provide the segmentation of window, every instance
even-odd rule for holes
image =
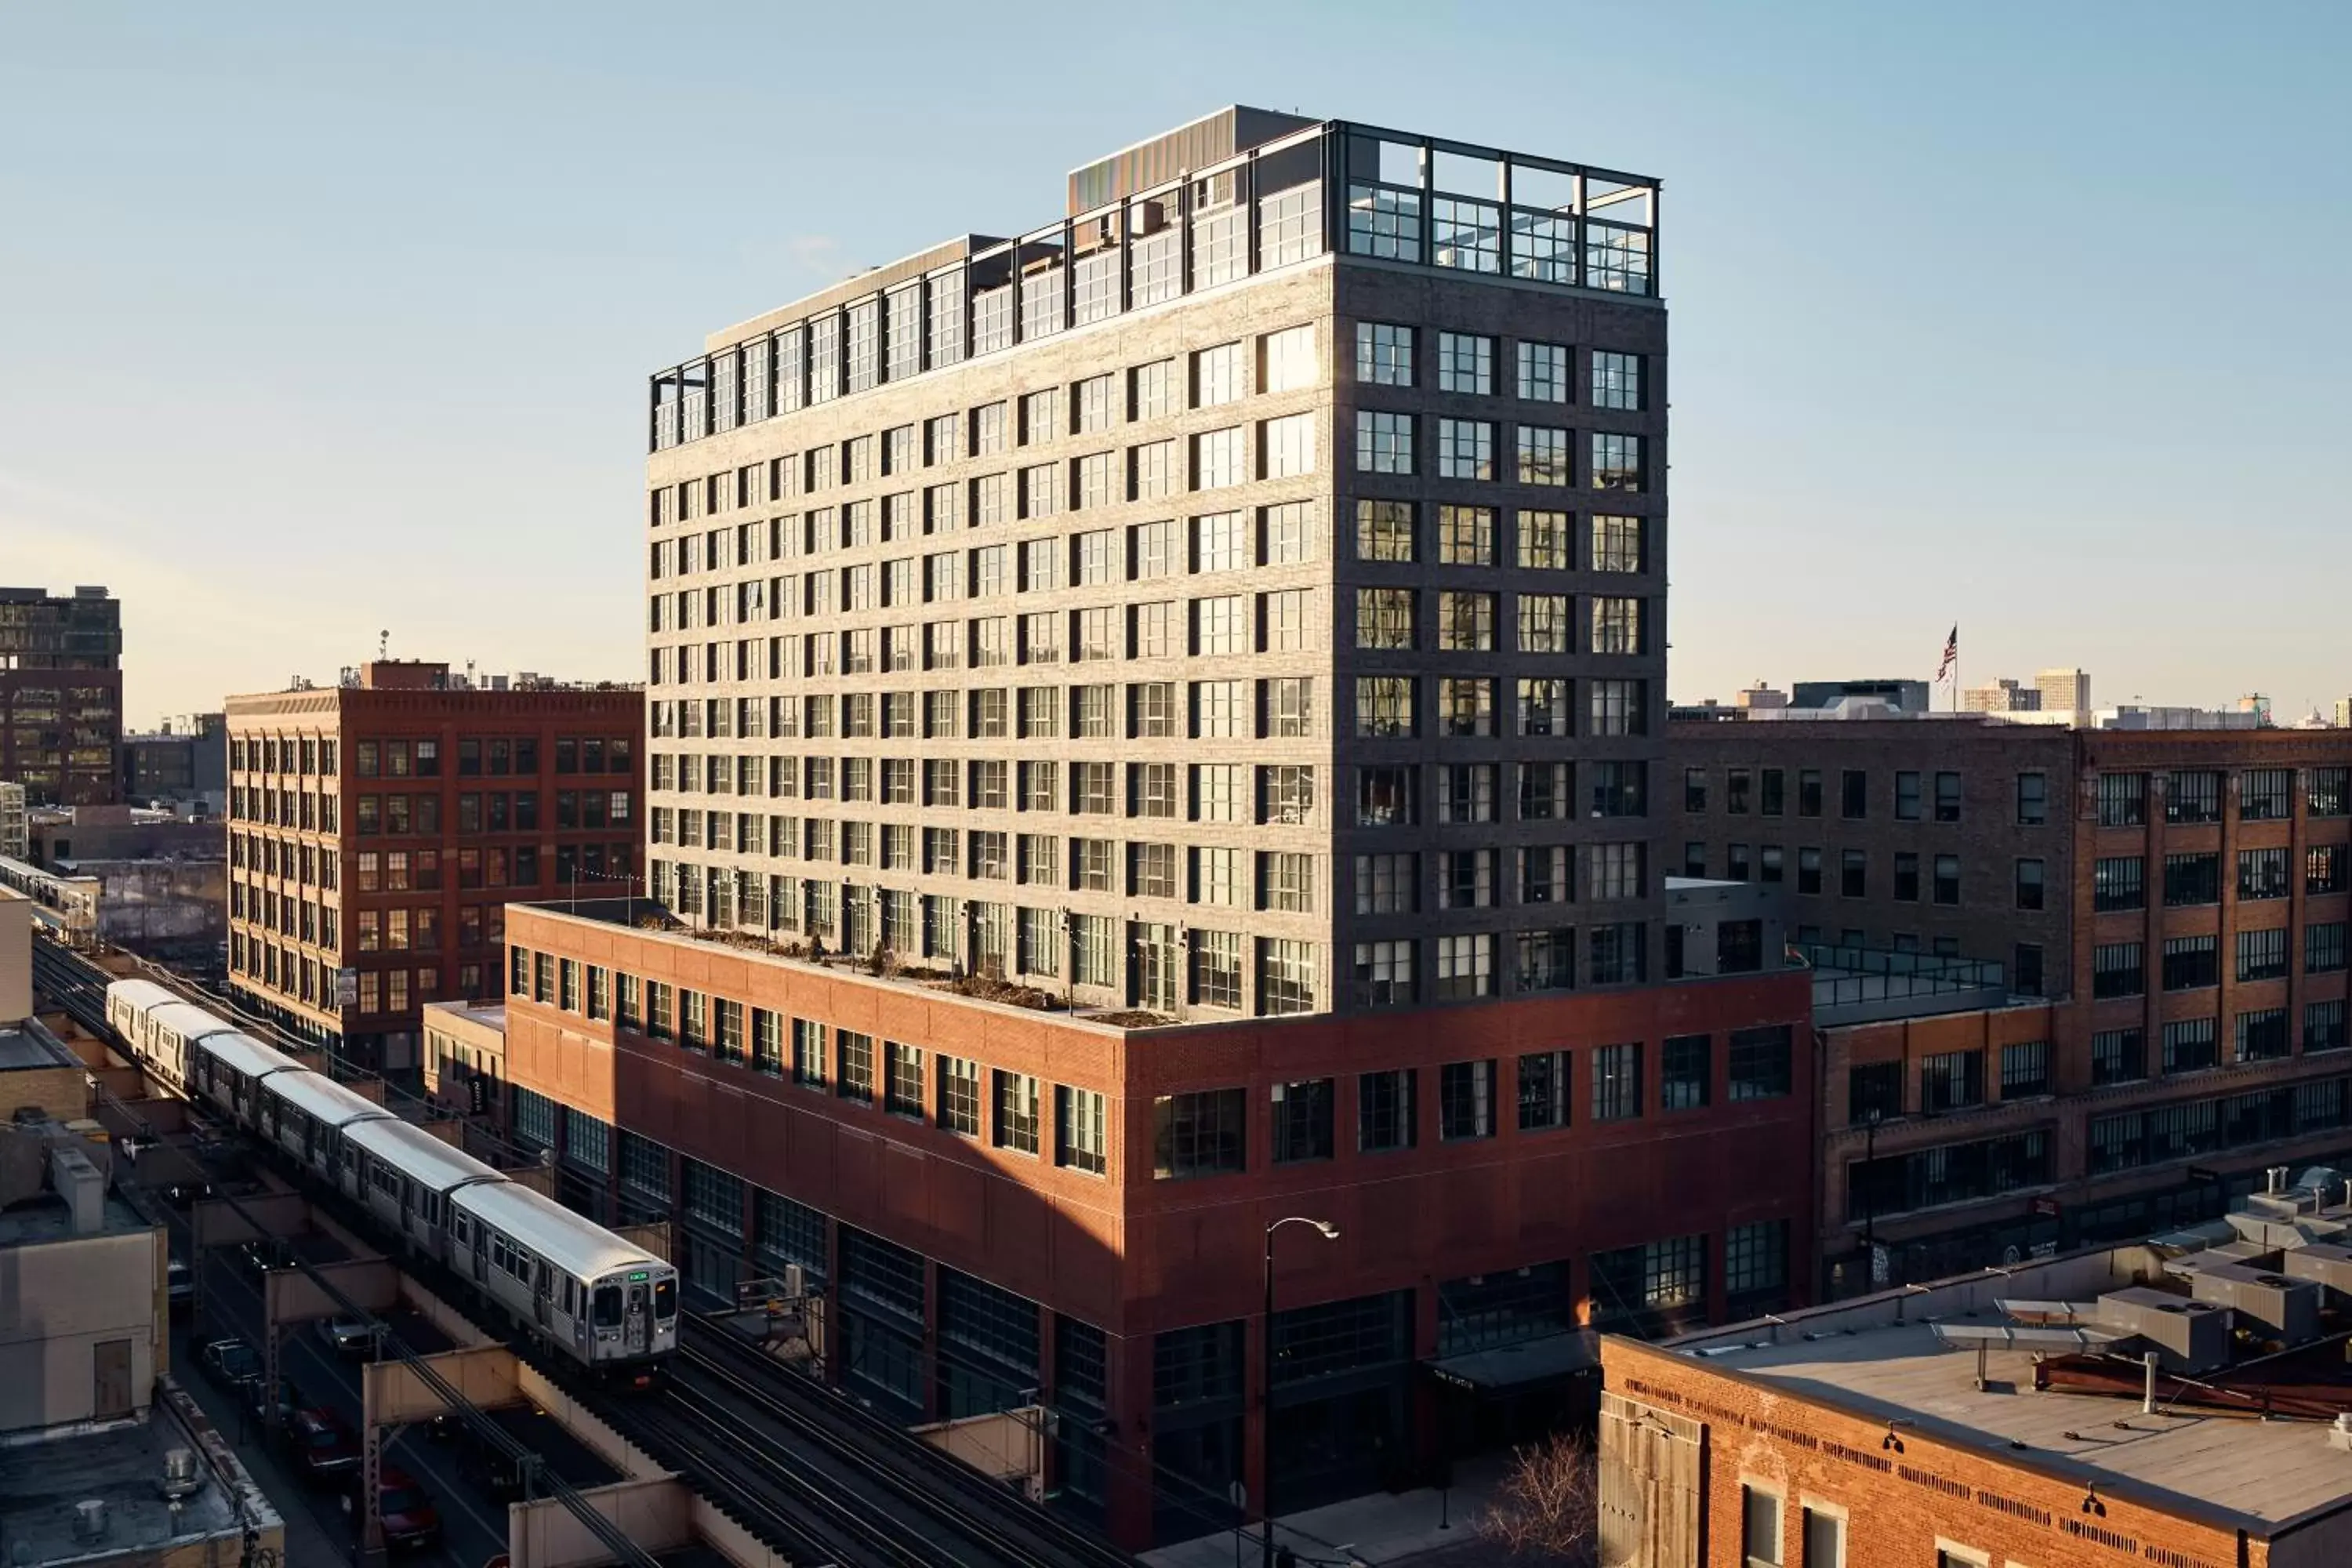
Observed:
[[[998,1069],[994,1073],[995,1105],[994,1146],[1033,1155],[1040,1151],[1040,1093],[1038,1081],[1034,1076]]]
[[[2168,854],[2165,864],[2165,905],[2170,907],[2212,904],[2220,900],[2219,855],[2210,853]]]
[[[1551,403],[1565,403],[1570,400],[1570,350],[1563,345],[1520,341],[1516,344],[1517,392],[1521,400]]]
[[[1154,1100],[1154,1174],[1160,1179],[1178,1179],[1241,1172],[1244,1167],[1245,1090],[1237,1088],[1160,1096]]]
[[[2352,767],[2320,767],[2312,769],[2308,775],[2306,811],[2313,817],[2341,817],[2352,812]]]
[[[2166,939],[2163,948],[2161,979],[2163,990],[2168,992],[2212,986],[2219,984],[2218,939],[2209,934]]]
[[[1984,1051],[1973,1049],[1927,1056],[1922,1061],[1920,1076],[1920,1103],[1926,1114],[1941,1114],[1982,1104],[1985,1099]]]
[[[1417,1142],[1414,1109],[1416,1068],[1399,1068],[1359,1075],[1359,1150],[1369,1153],[1412,1148]]]
[[[1784,1097],[1792,1091],[1792,1037],[1789,1026],[1769,1026],[1732,1031],[1728,1042],[1728,1098],[1734,1101]]]
[[[1822,1512],[1808,1506],[1801,1512],[1803,1568],[1846,1568],[1845,1540],[1846,1521],[1843,1515]]]
[[[1643,406],[1643,358],[1638,355],[1595,350],[1591,358],[1591,401],[1594,407],[1612,410],[1640,411]]]
[[[1410,939],[1357,942],[1355,950],[1355,986],[1358,1004],[1366,1007],[1409,1006],[1416,1000],[1417,942]]]
[[[2136,826],[2145,824],[2147,775],[2144,773],[2102,773],[2097,780],[2098,825],[2104,827]]]
[[[1916,771],[1898,771],[1895,775],[1895,806],[1894,815],[1897,821],[1919,821],[1922,814],[1922,776]]]
[[[1056,1142],[1055,1164],[1097,1175],[1107,1173],[1108,1145],[1105,1096],[1097,1092],[1064,1086],[1055,1086]]]
[[[1491,508],[1450,505],[1438,508],[1438,560],[1443,564],[1484,566],[1494,564],[1494,511]]]
[[[1954,855],[1938,855],[1934,858],[1933,901],[1939,905],[1958,905],[1960,901],[1960,876],[1958,857]]]
[[[1412,501],[1360,500],[1357,503],[1357,555],[1360,561],[1409,563],[1414,560],[1414,505]]]
[[[2143,944],[2136,942],[2095,945],[2093,955],[2093,996],[2097,999],[2141,995],[2145,991]]]
[[[1780,1544],[1781,1499],[1770,1493],[1742,1486],[1742,1549],[1744,1568],[1780,1568],[1783,1561]]]
[[[2015,811],[2017,823],[2021,826],[2041,826],[2046,824],[2048,808],[2048,785],[2046,774],[2040,773],[2023,773],[2017,775]]]
[[[2094,1087],[2137,1080],[2145,1076],[2143,1037],[2141,1029],[2136,1027],[2094,1033],[2092,1044],[2092,1079]]]
[[[2284,977],[2289,972],[2288,932],[2284,927],[2237,931],[2235,941],[2235,977],[2240,983]]]
[[[2020,858],[2014,864],[2014,897],[2016,908],[2021,910],[2042,910],[2044,907],[2044,862],[2038,858]]]
[[[1711,1037],[1703,1034],[1667,1037],[1662,1043],[1659,1106],[1662,1111],[1700,1109],[1710,1103],[1712,1067]]]
[[[2347,863],[2352,861],[2344,845],[2324,845],[2308,847],[2305,852],[2305,892],[2311,896],[2345,892],[2347,886]]]
[[[1408,387],[1413,384],[1414,329],[1409,326],[1361,321],[1357,326],[1357,380],[1363,384]]]
[[[1842,817],[1847,820],[1864,820],[1868,814],[1868,776],[1866,771],[1848,769],[1842,772],[1841,788]]]
[[[2216,770],[2175,770],[2169,774],[2166,797],[2166,821],[2169,824],[2198,824],[2220,821],[2223,775]]]
[[[2100,912],[2137,910],[2145,908],[2144,858],[2133,857],[2098,858],[2095,863],[2094,893],[2095,910]]]
[[[1637,435],[1594,433],[1591,440],[1591,459],[1589,476],[1590,488],[1599,490],[1638,492],[1646,489],[1645,450],[1643,437]]]
[[[1642,1114],[1642,1045],[1633,1043],[1596,1047],[1591,1052],[1591,1119],[1597,1122],[1636,1119]]]
[[[1360,409],[1357,417],[1356,458],[1358,469],[1362,472],[1410,475],[1415,471],[1412,415]]]
[[[1847,849],[1841,851],[1841,897],[1852,899],[1861,899],[1866,896],[1866,853],[1860,850]]]
[[[1568,1089],[1570,1052],[1549,1051],[1520,1056],[1517,1065],[1517,1125],[1522,1132],[1564,1128],[1570,1124],[1570,1109]]]
[[[1416,590],[1400,587],[1369,587],[1357,589],[1356,647],[1366,649],[1409,650],[1413,647]]]
[[[1495,479],[1495,426],[1492,422],[1441,418],[1437,422],[1437,472],[1440,478],[1466,480],[1490,480]]]
[[[1490,396],[1493,391],[1494,339],[1487,337],[1441,331],[1437,335],[1437,370],[1438,390],[1447,393]]]
[[[2167,1074],[2210,1068],[2218,1065],[2217,1021],[2210,1017],[2169,1022],[2162,1026],[2163,1070]]]
[[[1276,1163],[1328,1160],[1334,1156],[1335,1079],[1319,1079],[1273,1085],[1271,1090],[1273,1130],[1273,1158]]]
[[[2253,769],[2242,773],[2240,794],[2240,816],[2242,821],[2284,820],[2291,816],[2294,773],[2292,769]]]
[[[2284,847],[2240,850],[2238,858],[2237,897],[2242,900],[2277,900],[2288,897],[2290,892],[2288,849]]]
[[[2339,972],[2347,967],[2347,924],[2343,921],[2308,923],[2305,929],[2305,970],[2307,974]]]
[[[2347,1007],[2343,999],[2307,1004],[2305,1014],[2304,1051],[2308,1053],[2344,1049],[2352,1045],[2352,1031],[2347,1031]]]
[[[940,1126],[951,1131],[976,1138],[981,1132],[981,1079],[979,1064],[971,1060],[940,1055],[938,1058],[937,1119]],[[919,1053],[917,1054],[915,1070],[919,1074]],[[893,1097],[898,1095],[894,1083]]]
[[[1493,936],[1489,933],[1462,933],[1437,937],[1435,994],[1438,1000],[1459,1000],[1493,994]],[[1482,872],[1489,864],[1489,852],[1479,852],[1475,863]],[[1478,892],[1485,892],[1483,873]]]
[[[1961,805],[1962,800],[1961,775],[1956,772],[1938,772],[1935,776],[1935,820],[1939,823],[1956,823],[1961,820]]]
[[[2003,1045],[2000,1057],[2000,1096],[2004,1100],[2045,1094],[2051,1092],[2050,1047],[2048,1041],[2033,1041]]]
[[[1440,1136],[1444,1142],[1480,1139],[1495,1135],[1494,1098],[1496,1063],[1490,1060],[1447,1063],[1440,1067]]]
[[[2234,1018],[2235,1060],[2242,1062],[2282,1058],[2289,1055],[2291,1047],[2286,1010],[2282,1006],[2263,1009],[2242,1011]]]
[[[1516,479],[1522,485],[1562,487],[1572,483],[1569,432],[1565,429],[1523,425],[1516,432]]]

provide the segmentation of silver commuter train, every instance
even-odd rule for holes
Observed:
[[[362,1206],[408,1250],[445,1265],[551,1347],[600,1373],[645,1374],[677,1347],[677,1268],[319,1073],[153,983],[131,979],[108,985],[106,1017],[145,1067],[275,1149],[304,1173]]]

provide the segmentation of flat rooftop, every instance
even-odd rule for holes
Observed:
[[[45,1191],[42,1196],[0,1210],[0,1249],[75,1239],[70,1212],[65,1200]],[[111,1190],[105,1196],[102,1210],[103,1227],[98,1234],[109,1236],[125,1235],[152,1229],[155,1225]]]
[[[101,1554],[128,1560],[134,1553],[162,1554],[171,1545],[238,1535],[241,1517],[264,1529],[277,1522],[277,1515],[223,1444],[209,1461],[206,1447],[163,1401],[145,1417],[63,1436],[37,1436],[0,1446],[0,1537],[31,1563],[50,1563]],[[167,1453],[176,1447],[194,1453],[203,1485],[173,1510],[160,1489]],[[95,1500],[104,1503],[104,1533],[93,1541],[78,1532],[79,1504]]]
[[[79,1068],[85,1065],[47,1030],[30,1019],[0,1026],[0,1072],[51,1068],[67,1067]]]
[[[2267,1535],[2307,1514],[2330,1513],[2352,1503],[2352,1456],[2331,1447],[2325,1421],[2262,1418],[2189,1406],[2143,1413],[2139,1398],[2035,1388],[2035,1362],[2048,1348],[1985,1346],[1985,1385],[1979,1387],[1977,1348],[1940,1341],[1936,1323],[2003,1324],[1996,1300],[2081,1300],[2124,1289],[2162,1269],[2162,1257],[2152,1246],[2134,1245],[1976,1275],[1681,1337],[1654,1348],[1874,1423],[1891,1422],[1958,1447],[1979,1448],[1993,1461],[2062,1476],[2086,1485],[2123,1483],[2119,1489],[2147,1503]]]

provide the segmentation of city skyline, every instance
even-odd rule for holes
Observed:
[[[1467,70],[1518,13],[1496,7],[1483,28],[1372,7],[1348,51],[1313,47],[1328,14],[1249,20],[1252,39],[1211,81],[1130,71],[1171,37],[1121,17],[1095,29],[1051,115],[1007,108],[989,85],[1012,46],[949,36],[901,62],[934,111],[919,122],[872,116],[849,83],[793,81],[798,117],[856,132],[780,162],[755,95],[717,94],[692,110],[708,133],[647,134],[646,101],[691,89],[694,60],[831,48],[822,18],[793,31],[746,15],[653,29],[623,15],[555,38],[510,16],[421,48],[394,22],[283,13],[239,26],[114,9],[10,17],[3,120],[33,154],[0,180],[24,223],[0,242],[0,283],[44,305],[0,326],[12,365],[0,458],[0,579],[58,590],[102,582],[124,599],[127,715],[134,725],[362,662],[388,628],[393,654],[585,679],[625,678],[635,482],[625,460],[644,374],[698,342],[716,300],[739,320],[970,227],[1055,212],[1066,147],[1109,150],[1232,100],[1380,123],[1413,119],[1365,89],[1349,61],[1378,46],[1440,77]],[[2348,336],[2318,264],[2345,237],[2322,79],[2342,18],[2305,11],[2294,50],[2236,37],[2171,43],[2144,13],[1894,21],[1818,8],[1692,26],[1596,13],[1515,42],[1500,91],[1454,120],[1456,134],[1661,174],[1667,299],[1695,346],[1679,371],[1674,698],[1727,697],[1751,679],[1927,673],[1956,619],[1970,678],[2062,660],[2094,670],[2105,699],[2218,706],[2256,689],[2297,715],[2352,685],[2327,643],[2326,582],[2349,556],[2324,419]],[[2268,585],[2260,628],[2219,646],[2173,634],[2204,595],[2192,563],[2214,551],[2217,511],[2307,566]],[[1606,25],[1609,90],[1538,92],[1592,58],[1580,40]],[[2179,298],[2227,288],[2232,317],[2211,331],[2175,325]],[[2212,113],[2176,121],[2153,108],[2193,89]],[[128,87],[132,100],[97,122],[75,106]]]

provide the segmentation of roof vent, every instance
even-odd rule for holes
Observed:
[[[201,1489],[204,1483],[194,1451],[184,1447],[174,1447],[165,1453],[163,1493],[165,1498],[176,1501],[190,1496]]]
[[[2352,1452],[2352,1414],[2339,1413],[2327,1430],[2326,1438],[2330,1447],[2339,1451]]]
[[[98,1542],[105,1536],[108,1526],[108,1512],[106,1500],[102,1499],[89,1499],[76,1502],[73,1528],[77,1539],[83,1542]]]

